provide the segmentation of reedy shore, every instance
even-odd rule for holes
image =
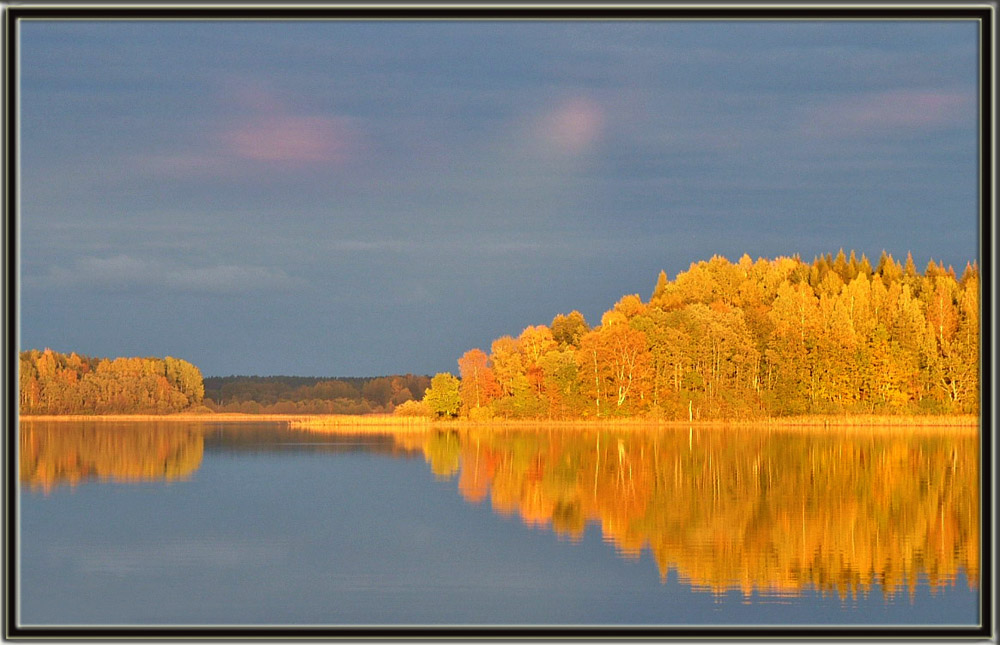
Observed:
[[[973,415],[922,416],[862,415],[813,415],[748,419],[672,420],[638,418],[570,419],[498,419],[480,420],[458,419],[432,419],[428,417],[381,415],[302,415],[296,414],[177,413],[160,415],[146,414],[99,415],[22,415],[21,422],[174,423],[244,423],[283,422],[296,429],[356,433],[383,433],[474,428],[494,429],[585,429],[646,430],[687,428],[780,429],[819,430],[823,429],[890,430],[946,429],[958,431],[978,431],[982,419]]]

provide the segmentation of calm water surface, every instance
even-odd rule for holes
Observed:
[[[20,429],[20,625],[290,625],[489,624],[522,625],[923,624],[976,625],[979,621],[978,438],[964,431],[901,430],[813,432],[774,432],[715,429],[636,431],[557,430],[444,432],[357,436],[289,430],[282,424],[143,424],[22,422]]]

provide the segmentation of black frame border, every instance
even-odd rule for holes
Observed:
[[[49,640],[224,639],[257,640],[317,639],[378,640],[560,639],[587,640],[768,638],[778,640],[818,638],[829,639],[859,638],[932,640],[996,638],[994,599],[994,522],[995,448],[991,431],[996,426],[992,402],[994,270],[992,259],[996,194],[995,71],[996,1],[954,4],[848,4],[842,1],[811,5],[775,4],[754,6],[693,0],[691,4],[651,3],[620,5],[594,4],[435,4],[426,6],[391,4],[208,5],[186,4],[137,5],[117,4],[74,5],[39,2],[4,7],[3,92],[4,124],[3,222],[4,440],[3,480],[4,486],[4,637],[13,640]],[[159,626],[139,627],[91,626],[42,627],[17,625],[16,527],[18,484],[13,456],[17,454],[18,346],[18,146],[17,98],[19,21],[46,20],[323,21],[570,21],[771,21],[966,20],[979,22],[980,142],[979,154],[981,317],[981,393],[980,430],[981,531],[980,626],[898,626],[548,626],[251,626]]]

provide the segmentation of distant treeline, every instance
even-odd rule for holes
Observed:
[[[211,409],[222,412],[289,414],[358,414],[391,412],[397,405],[416,399],[421,399],[430,384],[430,376],[407,374],[377,377],[318,378],[289,376],[233,376],[204,378],[205,405]]]
[[[202,404],[204,392],[202,375],[197,367],[186,361],[172,357],[160,358],[94,358],[74,353],[62,354],[47,348],[43,351],[31,350],[20,353],[20,414],[114,414],[179,412]]]
[[[650,299],[644,302],[638,295],[625,295],[592,328],[578,311],[556,316],[550,325],[529,326],[516,338],[507,335],[492,341],[489,353],[472,348],[458,360],[461,381],[449,374],[437,374],[423,401],[402,406],[396,413],[452,416],[521,418],[644,417],[675,419],[742,418],[810,414],[949,414],[978,412],[980,385],[980,281],[978,266],[968,263],[959,278],[953,269],[931,261],[921,275],[909,254],[903,265],[884,252],[874,268],[866,257],[841,251],[834,257],[828,253],[808,263],[795,256],[753,260],[746,254],[735,264],[720,256],[697,263],[670,282],[662,271]]]

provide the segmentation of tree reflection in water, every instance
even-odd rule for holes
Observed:
[[[962,571],[973,589],[979,585],[979,442],[976,433],[959,429],[889,428],[838,431],[735,429],[730,428],[599,430],[593,428],[520,430],[467,427],[459,431],[382,433],[382,441],[349,448],[399,457],[422,451],[436,478],[457,478],[461,495],[472,504],[489,500],[496,513],[518,517],[529,526],[548,527],[567,540],[580,541],[589,522],[599,524],[604,537],[624,557],[636,559],[645,548],[652,553],[664,581],[672,568],[690,586],[720,594],[739,589],[745,594],[796,595],[810,588],[850,597],[879,587],[889,596],[926,582],[932,591],[955,582]],[[21,422],[19,470],[21,484],[43,492],[89,479],[120,481],[172,480],[190,477],[202,464],[206,427],[196,424],[39,423]],[[283,445],[274,438],[291,436],[286,429],[272,425],[261,438],[244,428],[214,438],[231,450],[248,441],[259,449],[278,450]],[[307,446],[312,452],[341,446]]]
[[[979,584],[979,437],[968,431],[888,428],[832,431],[776,431],[715,428],[637,431],[557,430],[494,430],[474,429],[397,437],[397,442],[419,444],[436,476],[457,476],[459,491],[468,502],[479,503],[489,497],[495,512],[509,516],[517,513],[528,526],[546,526],[569,540],[580,540],[589,521],[599,524],[605,538],[623,557],[636,558],[645,547],[653,554],[663,580],[672,568],[687,585],[720,594],[737,588],[745,594],[796,595],[809,588],[846,595],[867,594],[878,585],[888,597],[926,580],[932,591],[953,583],[962,571],[973,589]]]
[[[20,423],[19,461],[19,480],[31,488],[47,492],[64,485],[74,486],[80,482],[93,479],[128,482],[183,479],[195,472],[201,464],[204,449],[203,430],[198,424],[177,425],[165,423],[123,424],[99,422],[67,423],[63,422],[28,421]]]

